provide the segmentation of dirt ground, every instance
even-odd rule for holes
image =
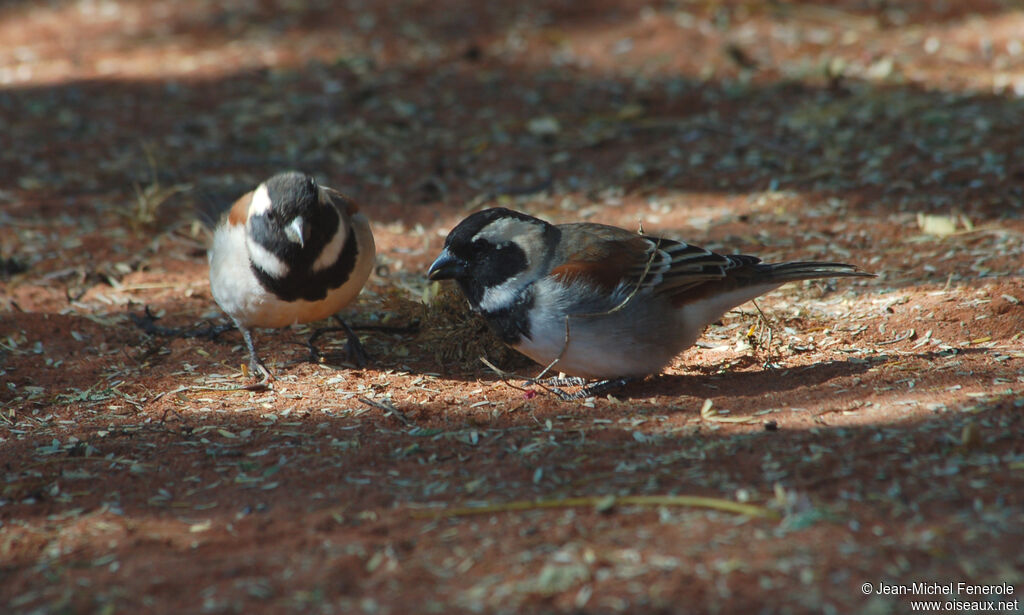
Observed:
[[[1024,556],[1024,5],[1014,0],[875,2],[526,0],[522,2],[253,0],[51,0],[0,4],[0,608],[4,613],[910,613],[917,599],[950,601],[936,610],[1021,612]],[[879,273],[875,279],[790,285],[759,300],[728,314],[663,375],[584,402],[561,402],[542,389],[504,381],[479,361],[480,354],[526,378],[540,368],[499,348],[423,274],[450,228],[471,211],[500,204],[559,222],[600,221],[771,259],[836,259]],[[270,390],[254,390],[239,368],[247,356],[237,331],[213,337],[164,336],[136,324],[149,308],[160,326],[191,332],[227,321],[210,298],[201,213],[225,204],[276,171],[300,168],[355,197],[374,223],[379,267],[345,319],[361,325],[420,326],[419,332],[361,332],[373,362],[363,370],[342,364],[343,335],[324,337],[321,362],[309,361],[309,327],[256,332],[260,350],[278,379]],[[954,584],[927,595],[911,584]]]

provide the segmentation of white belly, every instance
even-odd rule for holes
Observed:
[[[557,359],[551,370],[589,378],[639,377],[659,373],[680,353],[694,344],[707,325],[718,319],[728,310],[778,286],[777,284],[745,288],[681,306],[673,306],[667,297],[641,292],[619,308],[613,309],[618,303],[608,303],[596,309],[591,305],[581,307],[576,299],[586,296],[586,291],[578,288],[565,289],[541,280],[536,284],[547,287],[537,293],[531,320],[531,334],[515,345],[516,349],[544,366]],[[578,314],[569,318],[568,335],[566,331],[565,313]],[[579,315],[586,311],[593,315]]]
[[[574,305],[567,310],[565,305],[576,292],[560,293],[539,293],[549,301],[536,301],[531,322],[531,335],[522,339],[514,348],[545,366],[558,359],[551,370],[589,378],[639,377],[659,372],[680,352],[695,341],[698,331],[673,321],[673,312],[665,301],[636,297],[620,310],[609,312],[605,306],[598,315],[580,315],[579,306]],[[568,334],[564,314],[568,311],[578,314],[569,318]],[[661,317],[667,314],[669,330],[660,329],[665,325]],[[587,312],[597,311],[585,308]]]

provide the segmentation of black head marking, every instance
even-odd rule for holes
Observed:
[[[289,270],[284,277],[276,277],[263,269],[255,262],[251,263],[252,269],[262,285],[286,301],[301,299],[312,301],[323,299],[329,290],[336,288],[347,281],[355,265],[358,248],[353,228],[341,229],[342,219],[337,209],[331,203],[321,201],[321,191],[313,177],[295,172],[288,172],[276,175],[266,181],[265,185],[271,204],[270,210],[250,216],[248,223],[249,237],[287,265]],[[314,272],[313,265],[338,231],[346,232],[345,243],[337,262]],[[302,216],[305,222],[306,231],[302,245],[289,239],[283,229],[298,216]]]
[[[493,208],[473,214],[462,221],[451,231],[445,241],[445,249],[430,269],[431,279],[455,279],[474,310],[482,312],[491,328],[507,343],[514,344],[532,332],[529,311],[535,302],[533,282],[549,268],[561,235],[557,227],[537,218],[504,208]]]
[[[515,219],[530,223],[542,225],[546,223],[539,219],[510,209],[498,207],[480,211],[469,216],[460,222],[448,235],[445,241],[445,247],[450,249],[450,246],[467,244],[487,226],[499,219]]]
[[[281,278],[273,276],[251,262],[251,267],[261,285],[285,301],[305,300],[310,301],[318,301],[324,299],[329,291],[339,287],[347,281],[355,267],[358,255],[357,239],[353,228],[349,227],[343,249],[336,262],[331,266],[315,271],[311,268],[316,256],[311,259],[303,259],[303,265],[292,264],[287,275]]]
[[[317,231],[317,227],[330,223],[330,216],[338,217],[333,207],[325,206],[320,199],[320,191],[313,177],[296,172],[279,173],[263,183],[269,202],[269,208],[253,212],[248,219],[248,231],[251,238],[262,245],[278,257],[288,261],[301,257],[299,253],[308,251],[288,239],[284,231],[286,226],[298,216],[302,216],[313,232]],[[331,226],[326,232],[328,242],[335,226]],[[308,237],[304,243],[307,248],[316,237]],[[322,228],[320,234],[325,234]]]
[[[464,265],[463,274],[455,278],[467,298],[474,307],[478,307],[487,289],[501,284],[529,268],[530,260],[522,246],[511,239],[504,240],[499,233],[487,234],[487,228],[505,221],[516,221],[553,229],[554,227],[534,217],[503,208],[492,208],[471,215],[458,224],[449,234],[445,242],[445,249]]]
[[[506,287],[498,292],[499,301],[495,302],[494,297],[486,300],[489,290],[501,287],[517,276],[532,269],[539,273],[545,271],[555,251],[561,232],[557,227],[537,218],[504,208],[492,208],[469,216],[453,229],[445,241],[445,251],[459,266],[443,268],[456,273],[453,277],[473,308],[483,313],[489,325],[506,343],[515,344],[525,336],[531,336],[531,325],[528,313],[535,301],[533,280],[528,276],[513,288]]]
[[[320,191],[315,179],[311,176],[298,172],[284,172],[269,178],[265,183],[269,197],[277,211],[289,221],[297,215],[302,215],[318,206],[320,202]]]

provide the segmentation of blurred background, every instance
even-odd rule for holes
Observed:
[[[0,405],[0,602],[16,612],[410,612],[907,612],[907,600],[861,594],[862,582],[1007,582],[1024,591],[1021,422],[1024,360],[1024,4],[1018,0],[661,1],[279,0],[6,0],[0,3]],[[170,339],[147,335],[130,320],[147,306],[169,327],[224,320],[209,294],[202,223],[267,177],[285,168],[303,170],[354,197],[374,224],[379,267],[351,312],[356,322],[408,322],[435,292],[423,277],[449,229],[472,210],[502,204],[557,222],[594,220],[766,258],[842,260],[879,273],[870,283],[793,285],[763,299],[775,338],[750,306],[727,316],[668,371],[616,398],[568,406],[506,386],[447,336],[427,342],[407,335],[366,335],[375,363],[363,371],[310,363],[295,331],[261,332],[261,348],[284,367],[276,389],[258,394],[238,388],[239,339]],[[615,506],[614,496],[694,494],[757,507],[766,517],[677,506]],[[578,497],[585,504],[540,510],[529,502]],[[495,515],[471,516],[461,505],[496,505]]]

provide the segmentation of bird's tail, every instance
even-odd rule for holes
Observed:
[[[219,186],[208,186],[198,186],[193,189],[193,211],[195,218],[199,220],[207,230],[212,232],[216,227],[222,216],[228,211],[235,200],[249,189],[241,186],[227,188]]]
[[[780,284],[793,281],[843,277],[877,277],[876,274],[864,271],[856,266],[842,263],[809,261],[771,264],[761,263],[755,265],[760,281]]]
[[[770,264],[760,263],[757,257],[746,255],[728,255],[733,265],[722,279],[701,283],[675,295],[674,304],[686,310],[689,321],[704,324],[713,322],[722,316],[726,311],[779,287],[788,282],[815,279],[845,277],[876,277],[873,273],[866,272],[853,265],[830,262],[790,262]]]

